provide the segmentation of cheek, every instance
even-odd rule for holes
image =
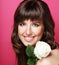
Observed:
[[[36,35],[42,35],[44,31],[44,27],[40,27],[34,30],[34,31]]]
[[[18,27],[18,34],[23,34],[24,30],[24,29],[19,26]]]

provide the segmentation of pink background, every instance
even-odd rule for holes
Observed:
[[[13,24],[13,18],[14,12],[16,8],[20,1],[21,3],[21,0],[0,0],[0,65],[17,65],[17,60],[14,52],[12,46],[11,41],[10,37],[11,39],[11,35]],[[59,18],[59,0],[44,0],[49,6],[51,13],[55,22],[55,39],[58,43],[59,42],[58,38],[59,40],[59,34],[58,36],[59,31],[58,26],[59,28],[58,24],[59,24],[58,20],[59,22],[58,16]]]

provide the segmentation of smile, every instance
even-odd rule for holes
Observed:
[[[25,41],[30,42],[34,39],[34,37],[30,37],[26,36],[24,37]]]

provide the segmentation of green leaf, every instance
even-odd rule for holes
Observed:
[[[27,64],[30,65],[35,65],[35,63],[32,59],[28,59],[28,60]]]
[[[33,57],[34,56],[33,51],[34,53],[34,47],[32,46],[27,46],[26,51],[27,56],[29,57]]]

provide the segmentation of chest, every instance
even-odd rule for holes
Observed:
[[[35,65],[59,65],[59,54],[57,53],[58,54],[53,54],[52,52],[52,55],[48,57],[41,60],[38,60],[37,64]]]

